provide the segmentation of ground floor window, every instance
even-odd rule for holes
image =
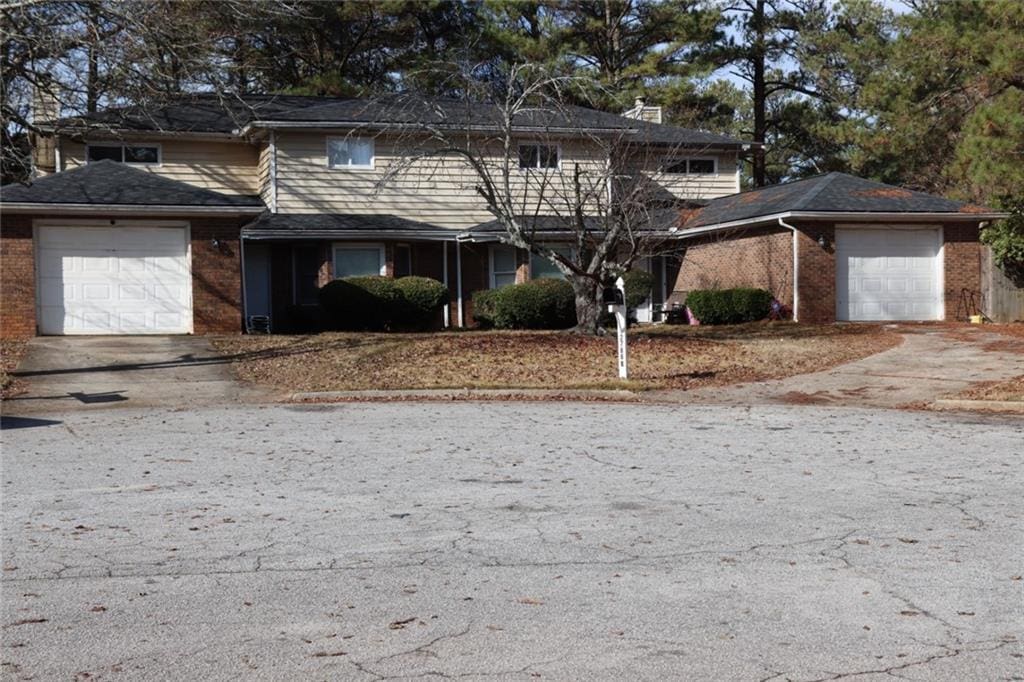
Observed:
[[[334,245],[334,278],[340,278],[354,276],[386,275],[384,247],[379,244],[342,245]]]
[[[394,247],[394,278],[409,277],[412,273],[412,250],[409,244],[399,244]]]
[[[515,248],[507,245],[493,245],[490,250],[490,288],[499,288],[516,282],[517,261]]]
[[[531,254],[530,274],[531,279],[550,278],[564,278],[564,274],[549,260],[542,256]],[[571,260],[574,256],[574,249],[567,246],[548,246],[555,252]]]

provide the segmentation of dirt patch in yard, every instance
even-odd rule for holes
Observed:
[[[19,381],[10,375],[17,367],[26,349],[26,342],[22,341],[0,340],[0,397],[6,398],[16,394],[21,390]]]
[[[986,382],[980,383],[953,397],[957,399],[1016,402],[1024,401],[1024,375],[999,382]]]
[[[454,332],[427,334],[385,334],[327,333],[310,336],[255,336],[221,337],[211,340],[218,351],[230,358],[240,379],[288,391],[473,388],[632,389],[688,388],[782,377],[824,369],[891,348],[899,343],[899,335],[875,325],[818,326],[783,323],[767,323],[726,327],[658,327],[630,332],[630,381],[617,381],[615,338],[589,338],[558,332]]]

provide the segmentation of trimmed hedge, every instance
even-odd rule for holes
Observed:
[[[550,278],[510,285],[494,290],[477,291],[473,295],[473,316],[481,326],[491,326],[501,329],[566,329],[576,324],[575,299],[572,287],[566,280]]]
[[[416,276],[408,276],[394,280],[397,289],[401,296],[402,301],[399,314],[394,322],[400,326],[418,330],[424,330],[436,326],[439,311],[450,301],[450,294],[447,288],[440,282],[432,278]]]
[[[413,277],[394,279],[381,276],[361,276],[333,280],[319,290],[319,301],[326,314],[329,328],[343,330],[368,330],[373,331],[403,329],[413,330],[427,328],[432,322],[437,312],[449,298],[448,290],[441,283],[429,278]]]
[[[771,293],[763,289],[747,288],[736,288],[719,290],[693,290],[687,296],[685,305],[702,324],[736,324],[766,319],[770,313],[773,297]]]

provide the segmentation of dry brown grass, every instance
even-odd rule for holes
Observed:
[[[15,370],[23,355],[26,347],[26,342],[22,341],[0,340],[0,397],[7,397],[18,391],[17,380],[9,374]]]
[[[975,386],[955,396],[957,399],[976,400],[1005,401],[1012,402],[1024,401],[1024,375],[1000,382],[986,382]]]
[[[239,378],[287,391],[459,388],[637,389],[684,388],[781,377],[820,370],[879,352],[899,343],[899,336],[878,326],[825,326],[761,323],[730,327],[696,327],[664,326],[630,333],[630,381],[617,381],[615,338],[589,338],[558,332],[527,332],[483,331],[417,334],[326,333],[312,336],[243,336],[214,338],[214,347],[232,360]]]

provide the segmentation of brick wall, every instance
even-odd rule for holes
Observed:
[[[799,283],[798,287],[799,305],[798,318],[800,322],[816,324],[833,323],[836,319],[835,226],[830,223],[812,223],[802,222],[793,224],[799,231],[798,245],[799,263]],[[818,242],[819,237],[825,237],[826,244],[823,248]]]
[[[239,239],[240,229],[245,220],[226,218],[192,218],[191,223],[192,257],[192,282],[194,333],[199,334],[222,333],[240,333],[243,328],[241,304],[241,263]],[[217,247],[212,244],[215,238],[218,243]]]
[[[733,232],[711,236],[698,243],[690,243],[683,254],[673,285],[670,278],[670,302],[683,302],[690,290],[742,287],[758,287],[772,292],[775,297],[787,305],[792,302],[792,232],[776,228]]]
[[[237,218],[179,218],[162,216],[160,220],[181,220],[191,223],[194,333],[237,333],[242,330],[239,231],[245,220]],[[36,302],[32,218],[44,216],[8,215],[0,218],[0,336],[7,338],[22,338],[36,334]],[[124,216],[89,216],[89,219],[126,221]],[[215,238],[219,241],[217,247],[211,242]]]
[[[982,288],[981,272],[982,268],[982,246],[978,241],[979,229],[977,225],[947,224],[943,226],[944,248],[944,284],[945,316],[948,321],[956,320],[963,288],[974,293],[976,304],[981,307],[980,297]],[[959,309],[960,319],[966,319],[967,311]]]
[[[34,336],[36,329],[35,284],[35,270],[32,223],[31,218],[17,215],[0,216],[0,337],[7,339],[19,339]]]

